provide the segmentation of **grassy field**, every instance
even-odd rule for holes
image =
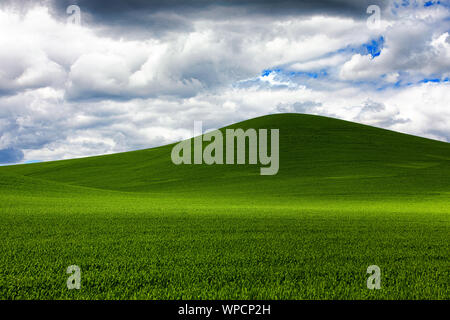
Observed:
[[[237,128],[280,128],[280,170],[276,176],[260,176],[259,165],[173,165],[170,158],[172,145],[157,148],[97,157],[23,165],[0,167],[0,298],[7,299],[450,299],[450,144],[324,117],[294,114],[280,114],[253,119],[230,126]],[[366,285],[368,265],[378,265],[381,269],[381,290],[368,290]],[[81,290],[68,290],[66,268],[74,264],[81,267]]]

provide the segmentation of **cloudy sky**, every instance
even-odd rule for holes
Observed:
[[[282,112],[296,112],[324,115],[450,142],[450,0],[390,0],[224,1],[163,1],[125,0],[19,1],[1,1],[0,8],[0,163],[19,163],[80,157],[146,148],[174,142],[192,135],[193,121],[203,121],[204,129],[215,128],[261,115]],[[80,7],[81,24],[77,24],[77,11],[66,10],[71,4]],[[380,7],[380,19],[376,20],[376,11],[366,12],[370,4]]]

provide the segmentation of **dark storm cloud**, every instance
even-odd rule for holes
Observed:
[[[48,6],[54,17],[64,21],[67,17],[66,8],[71,5],[79,5],[82,15],[82,25],[95,25],[101,34],[113,37],[126,37],[130,39],[143,39],[149,37],[162,37],[171,32],[189,32],[194,29],[192,23],[198,19],[204,19],[216,21],[239,18],[246,19],[250,16],[266,17],[271,20],[285,16],[310,16],[315,14],[322,15],[340,16],[367,19],[367,7],[374,4],[379,5],[382,9],[388,4],[389,0],[224,0],[220,1],[214,0],[79,0],[5,0],[0,3],[0,8],[6,6],[13,7],[17,10],[24,12],[32,6],[41,5]]]
[[[383,9],[389,0],[283,0],[279,1],[255,0],[236,0],[222,1],[200,0],[179,1],[169,0],[112,0],[108,1],[102,0],[51,0],[52,8],[57,15],[64,16],[67,6],[75,4],[79,6],[83,12],[88,14],[87,21],[104,26],[122,27],[124,29],[143,29],[148,28],[146,32],[170,31],[182,29],[189,29],[191,19],[202,17],[210,19],[226,19],[230,17],[243,17],[251,15],[267,15],[271,17],[283,15],[310,15],[314,14],[346,16],[357,18],[367,18],[366,8],[374,3]]]
[[[103,0],[53,0],[52,2],[54,7],[64,11],[67,6],[72,4],[76,4],[93,14],[97,14],[104,17],[112,17],[131,12],[138,13],[166,12],[189,13],[196,12],[215,7],[244,9],[248,13],[253,12],[273,14],[275,13],[290,14],[309,14],[314,13],[337,14],[348,14],[354,16],[364,14],[367,7],[373,3],[383,7],[387,2],[387,0],[274,0],[270,1],[266,0],[227,0],[223,1],[205,0],[190,0],[186,1],[174,0],[111,0],[107,1]]]

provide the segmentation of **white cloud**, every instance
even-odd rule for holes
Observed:
[[[422,18],[408,16],[403,19],[397,20],[392,22],[383,35],[385,40],[384,47],[378,57],[372,58],[370,54],[365,55],[359,54],[354,54],[351,59],[344,63],[340,71],[340,77],[344,80],[374,80],[385,74],[392,74],[399,71],[407,73],[407,80],[414,80],[429,76],[435,75],[448,76],[450,73],[450,44],[446,41],[449,35],[446,31],[450,26],[448,19],[431,21],[429,16]],[[389,76],[387,80],[393,80]]]

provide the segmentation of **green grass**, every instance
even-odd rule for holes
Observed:
[[[23,165],[0,167],[0,298],[7,299],[419,299],[449,299],[450,253],[450,144],[324,117],[293,114],[280,114],[253,119],[231,126],[242,128],[280,128],[280,170],[276,176],[260,176],[259,165],[172,165],[170,158],[171,145],[157,148],[97,157]],[[65,269],[71,264],[80,265],[82,272],[81,290],[67,290]],[[374,264],[381,268],[381,290],[368,290],[366,268]]]

